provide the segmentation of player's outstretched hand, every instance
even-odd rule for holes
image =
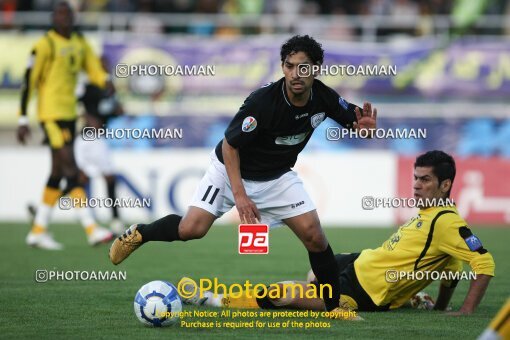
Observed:
[[[254,224],[259,223],[260,219],[260,213],[257,208],[253,201],[246,195],[242,195],[235,198],[236,207],[239,213],[240,218],[242,223],[250,224]]]
[[[358,122],[354,124],[357,129],[375,129],[376,127],[377,110],[374,106],[373,110],[370,102],[364,102],[363,107],[362,113],[357,106],[355,110],[357,121]]]
[[[28,126],[29,125],[22,124],[24,125],[19,125],[17,131],[17,136],[18,142],[22,143],[20,144],[25,144],[28,136],[30,136],[30,130]]]

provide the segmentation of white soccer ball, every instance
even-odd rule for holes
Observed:
[[[411,306],[412,308],[426,310],[431,310],[433,309],[435,304],[434,300],[430,295],[425,292],[422,291],[413,296],[410,300]]]
[[[177,322],[179,318],[179,314],[182,310],[182,304],[176,287],[169,282],[157,280],[147,283],[139,289],[135,297],[134,304],[134,310],[137,317],[144,324],[158,327],[171,325]]]

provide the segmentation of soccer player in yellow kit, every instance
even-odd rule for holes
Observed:
[[[42,201],[38,208],[32,228],[26,239],[28,245],[45,249],[56,250],[62,249],[62,245],[54,240],[47,231],[51,210],[62,195],[66,195],[73,199],[86,200],[85,191],[78,181],[79,171],[73,154],[73,143],[77,118],[75,88],[79,72],[85,70],[91,82],[101,87],[109,86],[108,75],[102,67],[99,60],[82,35],[73,30],[74,17],[70,5],[66,2],[60,2],[55,5],[52,16],[53,26],[34,46],[29,61],[22,90],[21,106],[18,130],[18,140],[24,144],[29,133],[27,114],[27,107],[31,95],[37,91],[38,95],[37,109],[38,119],[44,131],[45,139],[51,149],[51,172],[43,193]],[[91,245],[109,241],[112,237],[112,233],[97,225],[87,207],[77,208],[80,221]],[[61,191],[60,182],[66,179],[66,187]]]
[[[508,298],[503,306],[492,320],[490,324],[478,338],[477,340],[501,340],[510,339],[510,298]]]
[[[491,254],[483,247],[481,241],[469,230],[467,222],[459,215],[455,205],[420,206],[418,214],[398,229],[381,247],[374,249],[366,249],[356,254],[336,254],[337,264],[340,270],[340,279],[341,292],[340,305],[347,309],[361,311],[384,311],[401,307],[432,282],[434,276],[442,278],[438,296],[434,306],[435,310],[446,310],[458,281],[443,274],[449,272],[453,273],[462,271],[462,262],[468,262],[477,279],[472,279],[470,287],[463,304],[460,309],[452,314],[472,314],[480,302],[494,273],[495,265]],[[441,151],[431,151],[417,157],[414,167],[414,197],[425,202],[446,202],[449,197],[456,171],[454,159],[449,155]],[[209,293],[200,299],[197,292],[197,296],[185,298],[185,303],[244,308],[266,308],[325,309],[322,299],[300,298],[287,292],[285,298],[272,299],[268,297],[260,299],[250,298],[245,294],[237,298],[226,296],[215,298]],[[307,289],[312,289],[303,282],[297,282],[304,287],[305,297]]]

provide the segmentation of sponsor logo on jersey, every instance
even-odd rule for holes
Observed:
[[[242,131],[245,132],[249,132],[253,131],[257,127],[257,123],[256,119],[250,116],[248,116],[243,120],[242,127]]]
[[[291,205],[292,210],[293,209],[302,205],[306,202],[302,201],[299,201],[301,202],[298,202],[294,204]]]
[[[314,129],[320,125],[325,118],[325,113],[323,112],[321,112],[316,114],[311,117],[311,124]]]
[[[277,137],[275,140],[275,144],[280,145],[295,145],[300,143],[304,141],[308,135],[309,133],[310,132],[305,132],[300,134],[289,136],[285,136]]]
[[[470,237],[465,238],[465,241],[468,247],[471,251],[476,251],[482,248],[482,244],[480,240],[477,236],[473,235],[468,236]]]
[[[301,118],[309,116],[308,115],[308,113],[303,113],[305,114],[299,114],[295,116],[296,121],[297,120]]]
[[[348,108],[348,102],[340,96],[339,99],[339,103],[341,107],[345,110],[349,109]]]

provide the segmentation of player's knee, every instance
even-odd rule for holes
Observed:
[[[61,178],[63,177],[63,173],[60,167],[56,165],[52,165],[50,176],[56,178]]]
[[[52,188],[59,189],[62,178],[61,176],[53,176],[53,174],[52,173],[48,179],[46,186]]]
[[[191,207],[186,214],[181,220],[179,224],[179,238],[183,241],[191,240],[195,239],[199,239],[205,236],[216,218],[213,215],[198,208]]]
[[[78,178],[79,174],[79,170],[77,166],[72,166],[71,164],[67,164],[62,167],[62,172],[63,176],[67,178],[71,178],[75,177]]]
[[[307,230],[303,238],[303,242],[307,250],[314,252],[319,252],[324,251],[327,247],[327,241],[322,231],[319,227],[314,226],[307,229]]]
[[[179,225],[179,236],[182,241],[204,238],[203,237],[207,234],[208,228],[204,228],[203,224],[196,220],[191,220],[193,221],[183,219]]]
[[[60,157],[59,162],[60,171],[61,171],[63,176],[68,177],[78,176],[79,170],[79,169],[76,163],[72,157]]]
[[[62,164],[58,158],[57,157],[53,157],[52,159],[51,170],[50,176],[55,177],[63,177]]]
[[[76,176],[66,176],[66,183],[67,181],[66,187],[64,191],[66,194],[70,192],[77,187],[81,186],[80,185],[78,174],[74,175]]]

